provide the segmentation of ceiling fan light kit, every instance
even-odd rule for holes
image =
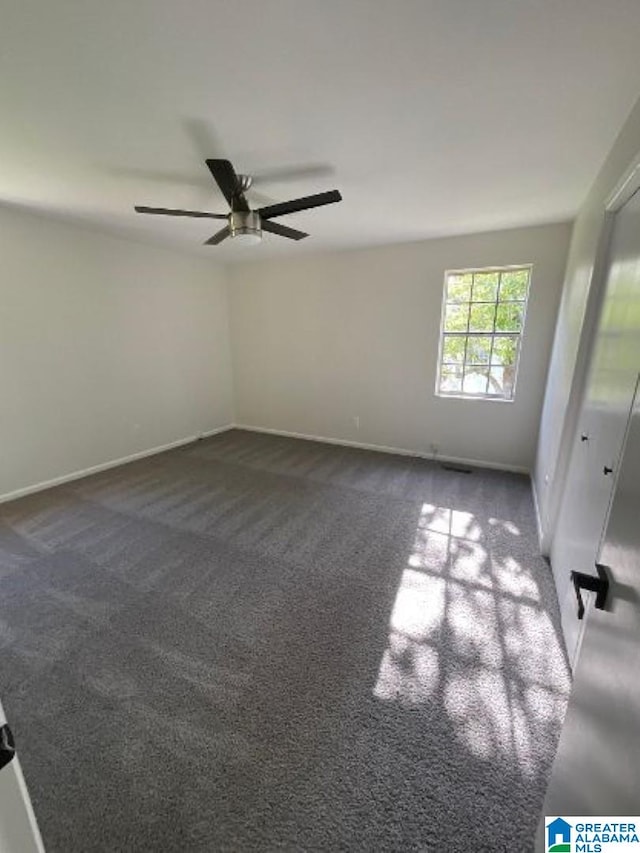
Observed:
[[[231,238],[240,238],[242,243],[248,245],[261,243],[262,237],[262,231],[260,217],[258,211],[232,211],[229,215],[229,229]]]
[[[208,212],[143,206],[135,206],[138,213],[179,217],[207,218],[227,220],[227,225],[206,241],[204,245],[217,245],[228,237],[237,239],[246,244],[256,244],[261,242],[263,230],[296,241],[308,237],[306,233],[271,221],[273,218],[316,207],[338,202],[343,200],[338,189],[260,208],[256,210],[251,210],[244,194],[252,185],[252,177],[236,173],[230,161],[223,159],[208,159],[206,163],[212,175],[230,206],[230,212],[226,214],[217,214]]]

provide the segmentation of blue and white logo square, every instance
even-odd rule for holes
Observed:
[[[640,853],[640,817],[594,816],[546,816],[545,821],[545,853],[605,853],[629,851]]]
[[[571,839],[572,825],[560,816],[555,818],[546,818],[546,846],[547,853],[571,853]]]

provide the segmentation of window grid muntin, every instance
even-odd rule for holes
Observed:
[[[513,401],[515,394],[522,340],[531,281],[532,265],[524,264],[504,267],[466,270],[448,270],[445,274],[445,284],[442,314],[436,394],[440,396]],[[527,272],[525,293],[523,299],[501,299],[504,274]],[[521,305],[520,328],[503,331],[496,331],[498,310],[501,305]],[[470,331],[471,310],[474,305],[494,305],[492,328],[480,331]],[[511,366],[515,368],[509,393],[490,393],[491,368],[505,368]],[[495,300],[475,300],[474,295],[477,275],[485,275],[494,273],[498,275]],[[467,361],[469,342],[471,337],[490,337],[491,341],[488,361],[482,364]],[[495,340],[501,337],[515,338],[513,361],[510,366],[503,363],[493,363]],[[467,306],[466,331],[446,331],[447,307],[450,305]],[[468,301],[449,300],[449,286],[451,277],[471,275]],[[446,337],[455,337],[465,336],[465,343],[462,364],[444,360]],[[486,371],[485,391],[464,392],[465,377],[473,372],[467,369],[475,367]],[[448,391],[441,389],[443,368],[460,370],[460,390]]]
[[[496,299],[494,307],[493,322],[493,333],[491,337],[491,342],[488,367],[487,372],[487,380],[485,388],[485,395],[490,395],[489,386],[490,388],[490,380],[494,349],[496,325],[498,308],[500,301],[500,296],[502,281],[502,274],[500,274],[496,291]]]

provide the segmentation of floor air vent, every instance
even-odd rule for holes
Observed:
[[[445,470],[457,473],[466,474],[472,474],[472,469],[459,465],[448,463],[441,463],[441,467]]]

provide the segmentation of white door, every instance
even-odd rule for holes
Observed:
[[[570,661],[574,668],[580,647],[585,620],[579,620],[576,598],[571,579],[572,570],[594,575],[604,525],[618,474],[618,466],[640,367],[640,222],[640,192],[636,192],[615,216],[612,234],[606,290],[589,376],[556,530],[551,548],[551,562],[560,603],[563,632]]]
[[[45,853],[37,824],[17,755],[6,749],[0,749],[0,853]],[[3,710],[0,702],[0,730],[7,725]],[[4,747],[4,737],[2,742]]]
[[[564,535],[572,534],[556,553],[582,563],[569,566],[594,574],[593,565],[596,560],[608,566],[613,581],[606,610],[595,609],[590,594],[584,619],[580,654],[575,658],[573,687],[544,806],[545,815],[640,815],[640,324],[640,194],[636,193],[619,213],[615,221],[607,289],[597,335],[594,359],[586,393],[583,426],[589,433],[589,440],[579,443],[572,456],[569,486],[561,518]],[[564,619],[578,621],[574,589],[569,590]],[[546,850],[542,820],[535,849]],[[615,470],[604,475],[605,465]]]
[[[640,393],[637,393],[620,467],[620,472],[600,556],[601,561],[610,567],[613,583],[608,611],[589,608],[581,651],[575,669],[573,687],[544,805],[543,815],[592,815],[640,815]],[[546,851],[543,818],[539,827],[536,850]]]

